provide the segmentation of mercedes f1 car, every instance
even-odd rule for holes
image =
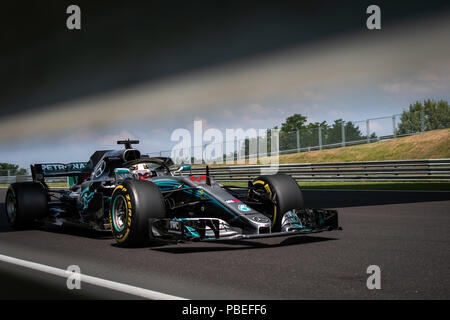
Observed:
[[[337,211],[304,207],[302,193],[297,183],[292,177],[282,174],[261,176],[249,182],[247,187],[221,185],[213,180],[207,167],[204,175],[193,175],[190,166],[175,166],[170,158],[145,156],[131,146],[139,141],[124,140],[117,143],[126,146],[121,150],[108,150],[96,151],[87,162],[62,164],[52,163],[31,165],[33,181],[13,183],[7,191],[5,203],[8,222],[14,227],[20,227],[34,223],[40,223],[59,226],[70,225],[84,226],[94,230],[109,231],[120,246],[136,246],[154,238],[169,242],[247,239],[315,233],[339,228]],[[67,176],[72,185],[68,188],[48,188],[48,178]]]

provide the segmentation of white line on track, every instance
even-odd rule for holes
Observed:
[[[166,294],[159,292],[146,289],[129,285],[116,282],[95,277],[82,274],[80,274],[80,278],[81,282],[88,283],[97,286],[145,298],[155,300],[188,300],[184,298]],[[67,270],[57,268],[33,262],[19,259],[0,254],[0,261],[39,271],[61,277],[67,278],[74,274]]]

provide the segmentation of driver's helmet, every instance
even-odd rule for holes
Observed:
[[[151,171],[148,166],[147,164],[142,163],[140,164],[133,165],[130,169],[130,172],[134,175],[141,180],[143,180],[147,179],[151,177]]]

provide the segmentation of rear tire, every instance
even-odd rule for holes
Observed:
[[[283,215],[288,211],[294,209],[304,209],[303,196],[301,191],[296,181],[290,176],[283,174],[273,175],[261,176],[254,180],[252,184],[258,190],[267,194],[267,199],[270,199],[263,206],[262,211],[273,220],[271,227],[273,231],[277,232],[281,231],[281,224]]]
[[[48,196],[45,188],[40,182],[23,182],[19,183],[15,183],[11,184],[7,191],[5,201],[5,210],[8,223],[13,227],[16,228],[24,227],[29,225],[37,219],[41,219],[47,216],[48,212]]]
[[[109,214],[109,218],[112,234],[118,245],[125,247],[131,247],[141,245],[149,241],[149,218],[165,218],[165,209],[163,197],[158,186],[149,181],[127,180],[120,185],[116,187],[111,197]]]

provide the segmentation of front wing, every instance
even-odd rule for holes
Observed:
[[[338,214],[336,210],[311,209],[303,209],[305,210],[290,211],[285,214],[280,232],[273,232],[270,230],[252,230],[242,231],[229,225],[226,221],[216,218],[183,218],[161,219],[149,219],[149,235],[151,239],[155,239],[172,242],[233,240],[267,238],[316,233],[321,232],[341,229],[338,224]]]

